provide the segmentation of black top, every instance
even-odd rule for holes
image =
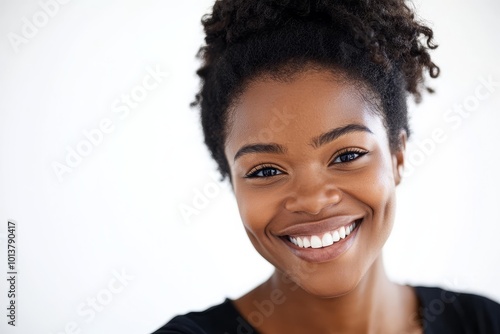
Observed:
[[[424,334],[500,334],[500,305],[488,298],[473,294],[453,292],[434,287],[426,287],[416,286],[415,290],[420,303],[420,310],[423,320]],[[200,312],[191,312],[184,315],[177,316],[153,334],[258,334],[257,330],[252,327],[240,314],[228,298],[222,303]]]

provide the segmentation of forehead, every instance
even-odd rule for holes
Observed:
[[[365,88],[329,71],[305,71],[295,76],[290,80],[286,82],[264,78],[253,81],[245,90],[231,109],[226,142],[226,151],[231,151],[244,144],[260,142],[293,143],[301,143],[333,128],[350,124],[360,124],[366,126],[375,133],[381,131],[385,133],[383,122],[375,105],[367,100],[367,92]]]

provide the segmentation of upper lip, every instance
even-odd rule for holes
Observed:
[[[362,218],[362,215],[337,215],[317,221],[303,222],[298,223],[285,228],[279,231],[277,235],[281,237],[288,236],[305,236],[316,235],[328,232],[333,231],[343,226],[349,225],[351,223]]]

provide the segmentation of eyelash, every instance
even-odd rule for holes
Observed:
[[[346,148],[348,149],[344,149],[337,153],[336,154],[334,160],[331,162],[333,163],[339,158],[342,156],[350,155],[352,154],[356,154],[359,155],[355,158],[351,160],[343,162],[338,162],[336,163],[348,164],[363,156],[368,153],[367,151],[357,148]]]
[[[281,170],[280,173],[281,174],[277,174],[269,176],[257,176],[255,175],[265,170],[280,170],[272,165],[264,164],[257,167],[255,167],[246,175],[244,176],[247,178],[266,178],[282,174]]]
[[[279,169],[272,165],[264,164],[254,168],[244,176],[247,178],[268,178],[279,175],[284,174]],[[332,162],[332,165],[338,159],[343,156],[351,155],[354,154],[358,156],[348,161],[341,162],[336,162],[336,164],[349,164],[368,153],[369,152],[356,148],[348,148],[342,150],[336,154]],[[265,171],[266,170],[274,170],[279,171],[279,174],[276,174],[268,176],[257,176],[258,173]]]

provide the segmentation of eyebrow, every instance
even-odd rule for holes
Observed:
[[[253,153],[276,153],[283,154],[287,152],[287,149],[283,146],[278,144],[272,143],[268,144],[253,144],[245,145],[241,148],[237,152],[234,157],[234,161],[243,155]]]
[[[335,128],[312,139],[310,145],[314,148],[318,148],[325,145],[330,142],[336,139],[349,133],[356,132],[367,132],[373,134],[373,132],[367,127],[363,125],[357,124],[349,124],[341,127]],[[288,150],[282,145],[274,143],[270,143],[268,144],[251,144],[245,145],[237,151],[234,157],[234,161],[238,158],[244,155],[254,153],[270,153],[285,154]]]
[[[357,124],[349,124],[344,126],[333,129],[319,136],[312,139],[311,144],[314,148],[318,148],[340,137],[349,133],[356,132],[367,132],[373,135],[373,132],[367,127],[363,125]]]

